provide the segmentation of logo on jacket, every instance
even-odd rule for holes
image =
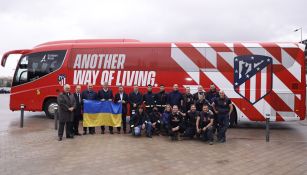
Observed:
[[[267,56],[259,55],[245,55],[243,56],[238,56],[234,58],[234,88],[237,93],[248,101],[252,104],[256,103],[267,95],[272,89],[272,58]]]
[[[62,86],[64,86],[66,83],[66,75],[64,74],[60,74],[58,77],[58,83]]]

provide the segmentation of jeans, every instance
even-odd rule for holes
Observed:
[[[133,134],[135,136],[141,136],[141,133],[142,125],[137,125],[139,126],[135,126],[133,129],[132,135]]]
[[[217,114],[217,125],[218,125],[217,127],[218,131],[217,136],[218,140],[226,140],[226,132],[229,125],[229,115],[227,114]]]
[[[151,122],[147,122],[145,126],[146,128],[146,135],[148,136],[152,136],[152,129],[153,131],[152,123]]]

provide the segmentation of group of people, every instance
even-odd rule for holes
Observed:
[[[148,85],[146,94],[142,94],[139,90],[138,86],[135,85],[132,92],[128,94],[125,92],[123,86],[118,86],[118,92],[113,96],[112,90],[108,87],[107,83],[103,83],[101,91],[95,92],[92,84],[88,84],[87,89],[81,92],[81,86],[77,85],[74,93],[70,93],[70,87],[68,84],[64,85],[64,92],[58,96],[59,112],[59,119],[60,123],[58,133],[59,141],[62,140],[65,124],[66,126],[66,138],[72,138],[81,135],[78,130],[80,120],[82,120],[82,103],[84,99],[91,100],[99,100],[103,101],[107,100],[122,104],[122,127],[117,127],[117,133],[120,134],[122,128],[124,133],[127,133],[127,125],[126,118],[128,111],[128,103],[130,106],[130,111],[129,132],[134,136],[141,136],[144,129],[146,136],[151,138],[154,135],[167,135],[173,140],[180,140],[183,138],[190,139],[197,138],[204,141],[208,141],[212,145],[214,138],[214,133],[217,132],[217,142],[226,142],[226,132],[229,125],[229,119],[233,109],[230,99],[225,95],[224,91],[217,91],[213,83],[210,86],[210,90],[205,92],[202,86],[198,86],[197,93],[191,94],[189,87],[185,88],[185,93],[179,92],[177,83],[173,85],[173,91],[166,93],[164,85],[160,85],[160,90],[157,94],[152,92],[152,86]],[[83,127],[83,135],[90,134],[95,134],[95,127]],[[101,134],[105,134],[105,126],[101,126]],[[109,125],[109,132],[113,135],[113,127]]]

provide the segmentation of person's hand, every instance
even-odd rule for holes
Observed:
[[[112,101],[112,99],[107,100],[110,101]]]
[[[200,133],[201,131],[198,127],[197,129],[197,133]]]
[[[134,102],[133,107],[137,107],[137,106]]]
[[[219,111],[215,110],[215,113],[218,114],[218,112]]]
[[[145,124],[143,124],[142,127],[142,129],[145,129]]]
[[[125,100],[120,101],[123,103],[126,103]]]
[[[101,99],[101,101],[105,101],[105,99]]]
[[[73,111],[74,109],[75,108],[72,107],[68,108],[70,111]]]
[[[207,127],[205,127],[201,130],[203,131],[206,131]]]

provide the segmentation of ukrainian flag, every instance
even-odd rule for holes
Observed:
[[[114,103],[110,101],[102,101],[84,100],[84,102],[83,125],[85,127],[104,126],[108,126],[119,127],[121,126],[122,118],[122,104],[120,103]]]

